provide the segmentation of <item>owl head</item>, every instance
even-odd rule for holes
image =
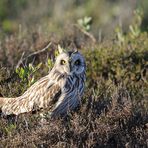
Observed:
[[[58,45],[59,55],[57,57],[55,62],[54,69],[58,70],[60,73],[64,74],[71,75],[75,74],[78,75],[85,72],[86,66],[85,61],[83,57],[77,50],[71,51],[65,51],[59,46]]]

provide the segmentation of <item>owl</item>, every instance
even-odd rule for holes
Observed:
[[[0,106],[1,110],[4,115],[18,115],[24,113],[31,112],[43,109],[47,109],[51,112],[51,117],[56,117],[60,115],[66,115],[69,110],[73,110],[74,109],[80,104],[84,89],[85,81],[85,76],[86,66],[84,57],[77,50],[75,51],[65,51],[60,47],[58,47],[59,53],[59,54],[56,59],[53,67],[47,76],[43,77],[35,83],[22,95],[18,97],[14,98],[0,98]]]

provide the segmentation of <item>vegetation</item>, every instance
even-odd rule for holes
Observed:
[[[121,26],[117,26],[114,30],[113,36],[109,39],[103,39],[94,34],[92,30],[96,27],[90,22],[94,19],[95,14],[87,15],[92,17],[82,17],[76,20],[74,27],[73,25],[55,35],[49,30],[40,30],[20,29],[14,33],[12,33],[12,29],[9,33],[5,29],[1,35],[0,50],[0,95],[6,97],[20,96],[29,86],[43,76],[45,76],[52,67],[54,59],[57,54],[57,45],[59,44],[66,49],[71,49],[77,47],[80,52],[82,52],[86,59],[87,69],[87,79],[85,92],[80,106],[74,111],[69,113],[66,118],[50,119],[47,110],[42,112],[32,113],[20,115],[17,118],[12,116],[5,117],[1,114],[0,121],[0,147],[147,147],[148,145],[148,60],[148,33],[143,24],[143,20],[146,20],[142,11],[136,10],[134,16],[126,31]],[[24,8],[27,7],[27,1],[22,0],[22,3],[25,3]],[[0,12],[0,16],[5,20],[4,14]],[[0,7],[2,2],[5,2],[4,6],[8,0],[5,1],[1,0]],[[3,10],[3,13],[9,11]],[[43,50],[45,46],[47,50]]]

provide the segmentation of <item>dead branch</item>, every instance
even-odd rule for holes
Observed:
[[[16,69],[22,64],[23,59],[25,52],[23,52],[21,57],[17,64]]]
[[[25,52],[23,52],[21,58],[18,63],[16,67],[17,68],[25,61],[29,58],[33,56],[35,56],[39,54],[44,52],[45,51],[50,47],[51,43],[50,41],[47,46],[40,50],[32,53],[26,57],[24,58],[23,59]]]
[[[95,44],[96,42],[96,38],[90,33],[84,30],[83,28],[76,24],[73,25],[78,29],[84,34],[90,38]]]

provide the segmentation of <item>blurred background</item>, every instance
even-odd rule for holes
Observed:
[[[77,23],[85,25],[85,21],[91,23],[91,29],[88,25],[87,28],[97,39],[101,35],[106,37],[111,36],[115,29],[115,27],[119,26],[123,28],[124,32],[128,31],[129,27],[133,20],[134,10],[138,9],[142,11],[143,18],[141,26],[141,30],[148,31],[148,0],[89,0],[63,0],[65,1],[57,0],[12,0],[0,0],[0,38],[5,34],[12,34],[25,29],[31,29],[31,31],[37,30],[41,30],[47,33],[52,32],[58,34],[62,33],[62,30],[69,31],[72,26]]]

